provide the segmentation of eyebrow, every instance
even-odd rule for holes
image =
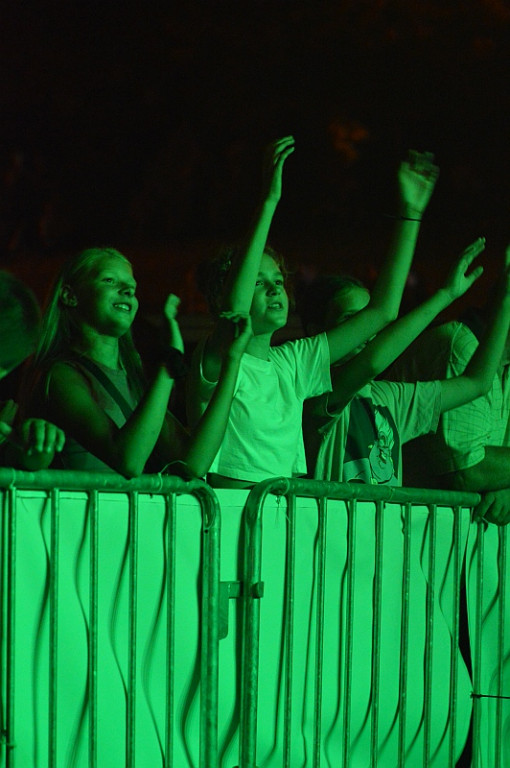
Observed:
[[[283,275],[282,271],[278,269],[270,273],[269,272],[261,271],[258,272],[258,276],[265,276],[269,275],[274,276],[278,276],[283,277]]]
[[[119,279],[117,275],[116,275],[110,270],[100,270],[102,271],[98,272],[98,277],[106,276],[110,276],[116,278],[114,279]],[[121,281],[127,284],[131,284],[136,288],[138,284],[136,280],[132,277],[133,278],[129,278],[129,280],[125,280],[121,278]]]

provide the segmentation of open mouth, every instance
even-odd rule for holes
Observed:
[[[284,309],[283,303],[281,302],[274,302],[270,304],[269,303],[268,308],[269,310],[273,310],[280,311]]]
[[[117,303],[113,305],[115,309],[119,310],[120,311],[130,313],[131,311],[131,305],[130,305],[126,303]]]

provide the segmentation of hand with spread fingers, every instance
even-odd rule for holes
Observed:
[[[463,295],[483,273],[483,267],[479,266],[468,273],[468,271],[476,257],[480,255],[485,249],[485,238],[481,237],[472,243],[464,250],[449,274],[444,285],[444,289],[448,294],[452,302]]]

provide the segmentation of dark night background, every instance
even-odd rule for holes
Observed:
[[[397,164],[408,148],[433,151],[442,172],[422,230],[407,304],[436,287],[456,254],[476,236],[487,236],[486,274],[469,299],[484,296],[509,234],[510,120],[510,3],[499,0],[426,1],[396,0],[337,0],[333,2],[183,2],[179,3],[31,2],[11,0],[2,4],[0,27],[2,76],[0,80],[1,128],[0,265],[23,277],[41,298],[63,257],[83,246],[110,244],[133,258],[144,313],[156,313],[169,289],[183,296],[183,315],[199,317],[206,307],[194,286],[194,265],[243,231],[258,198],[261,150],[269,139],[293,132],[297,147],[284,172],[284,194],[271,231],[271,241],[305,277],[317,269],[350,271],[369,282],[377,271],[391,227]]]

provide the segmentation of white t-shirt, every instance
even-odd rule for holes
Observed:
[[[256,483],[269,477],[301,475],[307,472],[302,431],[302,412],[304,400],[331,390],[329,345],[325,334],[313,337],[285,343],[280,346],[270,348],[268,360],[262,360],[247,353],[243,355],[236,385],[228,424],[223,442],[209,471],[228,477]],[[192,381],[189,390],[189,408],[190,422],[194,425],[205,409],[217,384],[204,379],[202,368],[203,340],[195,351],[192,366]]]

